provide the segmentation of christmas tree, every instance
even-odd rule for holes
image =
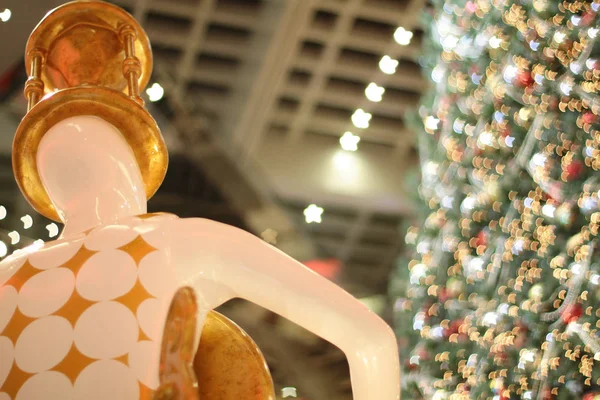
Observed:
[[[600,103],[597,93],[600,83],[598,32],[600,1],[514,0],[434,0],[422,24],[430,28],[422,64],[433,85],[419,110],[419,147],[421,167],[419,194],[423,218],[408,229],[406,240],[413,252],[407,260],[401,259],[391,289],[395,298],[396,327],[403,351],[405,399],[600,399],[600,251],[598,244],[600,217]]]

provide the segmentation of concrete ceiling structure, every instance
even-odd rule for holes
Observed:
[[[402,190],[402,174],[414,161],[414,135],[406,128],[403,112],[415,106],[427,83],[421,76],[417,60],[420,50],[419,13],[424,5],[420,0],[114,0],[117,4],[129,10],[145,27],[153,45],[157,71],[165,71],[162,80],[171,80],[166,96],[179,97],[183,103],[194,103],[206,117],[206,130],[255,186],[262,187],[293,221],[290,226],[276,210],[257,210],[253,219],[262,221],[261,228],[278,230],[284,243],[291,231],[303,230],[313,246],[293,246],[297,258],[325,257],[340,259],[344,266],[343,283],[355,294],[368,295],[383,288],[398,246],[397,226],[403,214],[409,212]],[[303,226],[303,209],[312,202],[325,209],[322,223]],[[339,139],[347,130],[361,136],[359,150],[353,154],[340,149]],[[371,81],[386,89],[382,102],[374,103],[365,98],[365,89]],[[358,108],[372,114],[369,129],[359,129],[352,124],[351,117]],[[409,46],[401,46],[393,38],[398,25],[414,31],[415,35]],[[377,66],[384,55],[400,61],[395,74],[387,75]],[[155,76],[162,85],[161,74]]]
[[[404,173],[416,163],[415,137],[405,122],[405,111],[415,108],[428,83],[421,75],[418,63],[422,35],[418,18],[426,0],[111,0],[134,15],[146,29],[153,47],[155,68],[152,81],[165,87],[164,99],[146,104],[160,125],[171,154],[170,168],[164,185],[150,203],[150,210],[172,211],[183,217],[201,216],[232,224],[260,235],[269,230],[277,233],[277,246],[299,260],[329,259],[339,261],[340,271],[330,277],[360,299],[385,294],[388,276],[402,241],[398,225],[411,210],[403,190]],[[351,400],[347,365],[342,352],[260,309],[237,304],[225,308],[259,342],[272,366],[277,386],[296,386],[306,399]],[[0,180],[6,183],[0,191],[0,202],[12,208],[13,220],[0,222],[0,239],[21,224],[18,216],[34,212],[24,204],[11,180],[9,156],[12,137],[25,108],[21,93],[25,78],[22,63],[26,38],[44,12],[64,2],[55,0],[4,0],[1,7],[13,10],[10,22],[0,24],[1,43],[0,74]],[[323,207],[322,223],[305,223],[303,211],[310,203]],[[348,130],[361,138],[356,152],[343,151],[339,138]],[[26,232],[20,227],[23,237],[48,239],[47,221],[37,217],[40,226]],[[352,122],[353,113],[359,108],[372,115],[368,128],[358,129]],[[386,89],[380,102],[371,102],[365,95],[365,88],[372,82]],[[399,25],[415,33],[409,45],[400,45],[393,37]],[[394,73],[388,75],[378,66],[384,55],[399,62]]]

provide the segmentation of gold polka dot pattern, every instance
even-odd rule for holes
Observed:
[[[84,399],[88,400],[127,399],[151,400],[155,392],[142,382],[139,369],[148,361],[146,349],[153,345],[153,340],[144,331],[138,317],[138,308],[145,315],[143,303],[157,302],[156,297],[150,294],[139,279],[138,268],[141,261],[146,255],[157,250],[151,246],[139,234],[116,249],[98,251],[88,249],[84,240],[72,245],[80,247],[72,257],[61,265],[45,268],[37,262],[35,267],[28,259],[22,266],[0,289],[0,303],[3,309],[0,313],[0,399],[25,400],[37,398],[35,393],[44,393],[44,399]],[[137,217],[138,221],[156,217],[157,213]],[[98,274],[104,264],[108,272]],[[116,265],[110,265],[111,260],[117,260]],[[111,384],[99,385],[100,380]]]

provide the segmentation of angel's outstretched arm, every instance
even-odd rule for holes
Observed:
[[[399,363],[396,339],[392,331],[383,321],[347,292],[251,234],[230,226],[203,219],[180,220],[180,229],[185,232],[174,245],[187,254],[189,268],[200,263],[211,263],[209,276],[197,276],[198,280],[210,279],[228,288],[229,297],[238,297],[246,299],[283,316],[318,335],[342,349],[348,359],[351,371],[352,385],[355,400],[399,400]]]

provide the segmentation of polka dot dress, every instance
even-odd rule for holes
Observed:
[[[168,214],[149,214],[134,218],[121,225],[97,228],[68,243],[50,244],[45,248],[24,257],[24,263],[0,288],[0,400],[117,400],[150,399],[158,385],[158,366],[163,323],[170,300],[166,296],[165,271],[160,271],[160,251],[144,240],[143,233],[146,229],[135,229],[153,220],[177,218]]]

